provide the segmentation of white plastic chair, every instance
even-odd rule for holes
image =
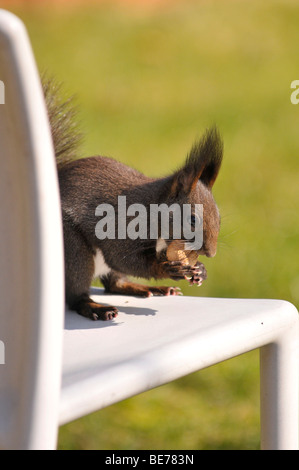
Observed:
[[[119,307],[120,314],[114,322],[92,322],[72,312],[65,312],[64,304],[62,232],[59,196],[53,151],[46,111],[38,75],[26,30],[19,19],[4,10],[0,10],[0,79],[4,84],[5,104],[0,104],[0,300],[0,340],[5,361],[0,359],[0,449],[49,449],[56,447],[57,431],[59,425],[192,372],[258,348],[261,352],[261,447],[265,449],[298,449],[298,313],[294,306],[285,301],[178,297],[139,299],[133,297],[109,296],[106,301]],[[102,289],[93,289],[95,297],[104,295]]]

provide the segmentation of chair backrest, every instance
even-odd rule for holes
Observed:
[[[56,432],[61,372],[62,338],[64,307],[63,241],[58,184],[51,135],[39,77],[29,39],[23,24],[15,15],[0,9],[0,225],[0,338],[5,354],[5,364],[0,365],[0,448],[45,448],[53,446],[53,436]]]

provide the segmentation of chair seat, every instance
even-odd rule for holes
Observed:
[[[92,296],[96,301],[117,306],[119,310],[119,316],[112,321],[102,322],[93,322],[80,316],[74,312],[66,311],[64,335],[62,391],[60,414],[60,423],[62,424],[141,392],[163,384],[187,374],[264,345],[275,339],[279,326],[289,322],[289,315],[298,315],[295,307],[288,302],[279,300],[229,299],[171,296],[167,297],[153,297],[146,299],[117,295],[105,295],[102,289],[92,289]]]

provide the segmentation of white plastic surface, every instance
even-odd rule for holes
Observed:
[[[5,103],[0,105],[0,217],[1,222],[0,241],[0,338],[5,347],[5,364],[0,366],[0,448],[35,448],[53,446],[57,433],[57,412],[59,396],[64,304],[64,291],[62,233],[56,170],[48,121],[38,74],[27,34],[22,22],[10,13],[0,9],[0,79],[4,83]]]
[[[147,299],[139,299],[130,297],[103,295],[102,289],[93,289],[94,299],[118,307],[121,313],[115,320],[107,322],[90,322],[73,312],[67,312],[66,317],[64,339],[63,382],[60,413],[60,422],[63,423],[141,392],[165,383],[187,374],[254,349],[287,342],[288,355],[283,364],[283,368],[290,373],[285,383],[278,383],[279,377],[275,371],[270,373],[269,381],[264,381],[262,393],[266,390],[268,395],[270,381],[273,395],[265,405],[269,407],[267,422],[263,423],[262,433],[265,425],[269,434],[268,420],[272,419],[270,430],[275,420],[277,432],[269,441],[265,436],[263,443],[264,448],[279,447],[296,447],[298,443],[297,431],[298,399],[298,313],[294,306],[288,302],[277,300],[218,299],[187,297],[154,297]],[[282,438],[277,438],[278,429],[273,410],[277,408],[275,390],[282,387],[289,391],[287,405],[295,419],[290,418],[286,424],[287,431]],[[276,362],[276,354],[270,356],[273,364],[267,366],[268,371]]]

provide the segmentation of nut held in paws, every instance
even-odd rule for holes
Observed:
[[[184,250],[185,241],[183,240],[174,240],[174,241],[170,243],[167,249],[166,254],[168,260],[171,261],[181,261],[183,264],[193,266],[195,265],[197,261],[198,255],[196,251]]]

